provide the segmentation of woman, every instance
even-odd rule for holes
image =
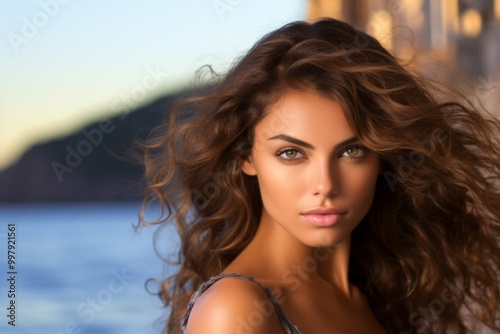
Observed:
[[[265,36],[221,79],[209,91],[176,103],[166,129],[154,135],[145,150],[146,175],[149,185],[145,204],[158,199],[168,214],[155,222],[164,225],[174,220],[182,239],[178,272],[164,281],[161,297],[172,310],[166,327],[168,333],[461,333],[480,328],[498,329],[499,290],[500,174],[500,121],[453,101],[438,101],[429,85],[405,69],[375,39],[335,19],[323,19],[313,24],[293,22]]]

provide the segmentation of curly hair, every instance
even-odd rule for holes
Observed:
[[[374,38],[341,21],[323,18],[312,24],[301,21],[290,23],[264,36],[222,76],[217,77],[210,87],[178,100],[170,110],[169,120],[155,131],[144,145],[145,176],[148,184],[140,218],[142,225],[175,223],[181,242],[177,258],[178,272],[161,281],[160,297],[170,309],[166,332],[179,332],[179,324],[191,295],[202,282],[219,273],[240,253],[255,235],[262,210],[262,204],[257,181],[241,172],[241,162],[250,153],[254,139],[254,128],[280,96],[289,91],[310,91],[335,100],[339,103],[351,128],[362,144],[380,156],[384,170],[377,180],[375,197],[368,213],[352,233],[349,279],[364,292],[377,319],[391,333],[467,333],[477,326],[500,330],[498,322],[500,303],[499,279],[500,233],[500,121],[487,112],[476,109],[471,104],[438,98],[435,85],[408,70]],[[160,202],[163,211],[158,219],[149,222],[144,215],[145,209],[151,202]]]

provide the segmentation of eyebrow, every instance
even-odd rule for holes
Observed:
[[[268,140],[282,140],[309,149],[313,150],[316,148],[311,144],[294,137],[284,134],[280,134],[275,136],[268,138]],[[358,137],[351,137],[339,143],[334,146],[334,149],[337,149],[342,146],[358,141]]]

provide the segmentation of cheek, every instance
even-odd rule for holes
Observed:
[[[270,159],[263,159],[257,164],[258,172],[258,179],[261,192],[261,196],[264,204],[275,205],[286,204],[291,205],[293,201],[298,199],[304,191],[304,178],[296,168],[290,168]]]
[[[375,190],[375,186],[378,174],[376,169],[370,166],[367,166],[362,168],[356,169],[346,173],[347,176],[345,182],[344,187],[344,191],[347,193],[351,200],[351,203],[355,203],[359,206],[363,207],[367,210],[371,204],[374,194]]]

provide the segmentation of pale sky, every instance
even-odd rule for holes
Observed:
[[[25,1],[2,1],[0,16],[0,170],[16,160],[27,149],[36,143],[67,135],[95,121],[141,105],[163,94],[177,90],[192,80],[197,69],[204,64],[210,64],[222,71],[237,57],[242,55],[264,34],[289,22],[305,19],[307,0],[190,0],[186,1],[172,0],[47,0]]]

